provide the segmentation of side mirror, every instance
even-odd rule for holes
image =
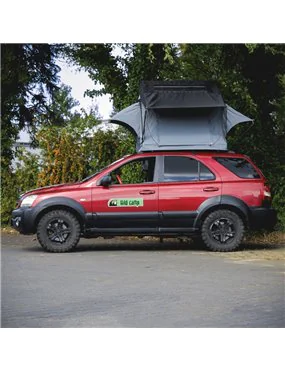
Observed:
[[[98,185],[102,186],[107,187],[112,183],[112,179],[110,175],[108,175],[103,177],[102,177],[98,183]]]

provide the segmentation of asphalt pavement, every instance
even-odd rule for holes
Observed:
[[[137,328],[164,327],[169,328],[218,327],[285,327],[284,284],[284,261],[266,261],[234,260],[217,253],[211,253],[187,244],[172,241],[161,244],[157,241],[139,240],[124,240],[82,239],[76,250],[72,253],[58,254],[44,252],[32,236],[2,235],[2,294],[1,311],[2,327],[18,328],[27,327],[106,327]]]

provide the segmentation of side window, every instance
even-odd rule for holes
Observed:
[[[236,175],[241,178],[250,179],[256,179],[260,178],[260,176],[256,170],[252,165],[252,164],[245,159],[243,158],[237,158],[231,157],[233,158],[225,157],[215,157],[215,160],[218,162],[230,171]]]
[[[210,180],[215,179],[214,174],[204,165],[198,161],[194,159],[188,157],[178,156],[166,156],[164,159],[164,172],[163,181],[166,182],[196,181],[203,180]]]
[[[199,180],[213,180],[215,179],[215,175],[203,164],[201,162],[199,163],[200,165]]]
[[[148,157],[129,162],[116,169],[110,173],[112,180],[112,184],[138,184],[148,182],[153,182],[154,177],[155,161],[155,157]]]

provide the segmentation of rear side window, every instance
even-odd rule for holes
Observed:
[[[241,178],[250,179],[256,179],[260,178],[260,176],[256,170],[252,165],[252,164],[245,159],[243,158],[237,158],[219,157],[215,157],[215,160],[236,175]]]
[[[163,181],[168,182],[194,181],[205,180],[210,180],[215,179],[214,174],[204,165],[198,161],[194,159],[188,157],[178,156],[166,156],[164,159],[164,174]]]

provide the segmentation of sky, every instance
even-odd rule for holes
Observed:
[[[63,84],[68,85],[72,88],[71,95],[81,104],[76,108],[83,108],[87,110],[93,105],[97,103],[99,112],[103,119],[109,119],[112,109],[112,104],[110,101],[110,95],[106,95],[101,97],[92,98],[84,97],[84,93],[87,89],[91,90],[95,88],[95,84],[89,77],[87,72],[83,71],[78,71],[76,67],[70,67],[67,63],[63,61],[59,61],[58,64],[61,69],[59,75]]]
[[[93,81],[89,78],[88,73],[84,71],[78,71],[78,69],[69,65],[63,61],[58,61],[57,63],[61,69],[59,75],[62,83],[71,87],[72,88],[71,95],[79,102],[79,106],[75,107],[76,110],[83,108],[88,111],[90,107],[96,105],[98,106],[98,110],[103,119],[109,119],[112,109],[112,104],[110,101],[110,95],[108,94],[101,97],[92,98],[88,97],[84,97],[84,92],[88,89],[92,90],[96,86]],[[19,134],[19,142],[29,142],[30,138],[29,134],[23,129]]]

